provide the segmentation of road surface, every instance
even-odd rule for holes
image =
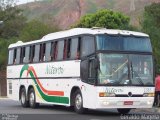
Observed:
[[[149,120],[159,120],[160,118],[160,114],[156,111],[158,110],[150,109],[141,109],[133,110],[127,115],[121,115],[115,110],[100,110],[102,111],[88,110],[89,111],[85,114],[81,115],[74,112],[72,108],[61,106],[46,105],[42,105],[38,108],[36,109],[26,108],[22,108],[20,104],[20,102],[11,100],[6,98],[0,98],[0,120],[42,120],[136,120],[140,119],[144,120],[148,119]]]

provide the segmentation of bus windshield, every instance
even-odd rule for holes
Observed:
[[[98,55],[100,63],[99,69],[98,72],[98,82],[99,84],[114,85],[135,85],[139,86],[150,85],[154,85],[153,76],[153,63],[152,56],[150,55],[146,55],[128,54],[109,54],[99,53]]]
[[[120,51],[133,51],[148,52],[152,52],[152,48],[151,46],[150,39],[148,37],[144,37],[130,36],[114,35],[97,35],[96,38],[97,46],[97,50],[103,50]]]

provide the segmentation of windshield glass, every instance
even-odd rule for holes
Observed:
[[[116,35],[97,35],[96,37],[97,45],[97,49],[100,50],[104,50],[121,51],[133,51],[148,52],[152,52],[152,50],[150,40],[149,38],[145,37],[128,36]]]
[[[98,82],[99,84],[118,85],[153,85],[153,69],[152,56],[150,55],[145,55],[121,54],[103,54],[101,53],[97,56],[99,57],[100,65],[98,72]]]

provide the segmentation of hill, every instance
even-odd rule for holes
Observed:
[[[139,22],[141,18],[144,8],[146,5],[150,5],[153,2],[160,2],[160,0],[41,0],[43,1],[38,1],[18,6],[23,9],[24,9],[24,15],[28,17],[30,19],[28,20],[34,19],[38,19],[41,21],[50,25],[57,25],[62,29],[66,29],[71,25],[75,23],[76,21],[80,19],[80,17],[88,13],[93,13],[98,10],[101,9],[110,9],[116,11],[122,12],[127,15],[130,16],[131,20],[131,24],[135,26],[139,26]]]

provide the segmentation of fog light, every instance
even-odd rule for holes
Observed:
[[[109,102],[105,101],[103,101],[103,105],[109,105]]]
[[[152,101],[147,101],[147,104],[150,105],[152,104]]]

